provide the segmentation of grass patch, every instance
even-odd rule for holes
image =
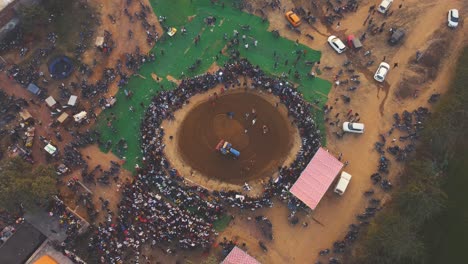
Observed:
[[[200,0],[196,1],[184,0],[165,1],[161,0],[150,0],[156,14],[167,18],[162,26],[176,27],[179,31],[175,36],[169,37],[165,32],[160,40],[152,50],[157,58],[155,62],[144,64],[139,73],[142,77],[136,76],[131,79],[128,85],[117,94],[118,102],[114,108],[106,111],[101,115],[97,125],[101,133],[103,142],[110,140],[114,142],[112,151],[121,157],[125,157],[127,161],[124,167],[133,171],[136,163],[141,165],[140,134],[140,126],[145,110],[140,104],[148,105],[155,94],[164,89],[172,89],[177,87],[165,78],[169,75],[177,79],[185,77],[191,77],[204,73],[215,62],[221,66],[229,60],[228,56],[220,53],[227,45],[224,33],[229,40],[233,35],[235,30],[239,31],[240,44],[238,48],[241,57],[247,58],[252,64],[260,66],[266,73],[277,76],[285,75],[304,95],[304,99],[314,104],[313,114],[325,140],[325,132],[322,111],[320,111],[327,100],[327,96],[331,87],[331,83],[319,78],[309,78],[308,74],[311,68],[310,63],[320,61],[321,53],[305,46],[281,37],[277,38],[268,30],[269,24],[258,17],[239,11],[227,2],[224,8],[219,4],[211,4],[209,0]],[[128,141],[128,148],[125,152],[117,150],[116,143],[121,137]],[[113,124],[116,134],[106,124],[111,112],[117,116],[117,120]],[[212,16],[216,18],[216,23],[212,26],[205,24],[205,17]],[[124,95],[124,89],[133,91],[134,95],[132,99],[126,99]],[[201,60],[200,66],[192,71],[188,69],[197,59]],[[152,72],[164,79],[157,84],[151,76]],[[181,25],[187,29],[187,34],[181,34],[180,29]],[[200,38],[199,44],[195,45],[194,40],[199,34]],[[242,30],[243,25],[249,25],[251,30]],[[295,70],[299,73],[300,79],[294,78]],[[296,64],[298,51],[303,53]],[[135,108],[134,112],[129,111],[130,106]],[[258,41],[258,46],[254,46],[254,41]],[[249,49],[245,48],[244,44],[249,44]],[[245,42],[241,41],[244,34]]]
[[[213,226],[216,231],[219,232],[220,232],[227,228],[229,224],[231,221],[231,216],[227,214],[224,214],[217,220],[213,222]]]

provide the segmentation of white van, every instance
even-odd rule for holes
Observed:
[[[352,175],[348,174],[349,173],[343,171],[341,174],[341,176],[334,190],[334,192],[340,195],[343,195],[346,190],[349,183],[352,177]]]
[[[378,10],[380,13],[384,14],[388,11],[390,7],[393,2],[393,0],[382,0],[381,4],[379,5]]]

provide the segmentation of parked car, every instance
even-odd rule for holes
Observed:
[[[352,177],[353,176],[348,173],[343,171],[341,174],[341,176],[334,190],[334,192],[340,195],[343,195],[346,190],[349,183]]]
[[[337,37],[333,35],[329,37],[328,40],[329,45],[338,53],[340,54],[344,52],[346,49],[346,47],[342,41]]]
[[[389,44],[391,45],[395,45],[399,43],[403,39],[405,35],[405,31],[402,29],[395,29],[394,31],[393,29],[391,36],[388,41]]]
[[[285,15],[286,18],[292,26],[297,27],[301,24],[301,21],[299,17],[292,11],[287,11]]]
[[[448,26],[451,28],[456,28],[458,26],[459,20],[459,13],[457,9],[450,9],[448,13]]]
[[[381,62],[376,72],[375,71],[374,79],[379,82],[383,82],[385,79],[388,72],[390,68],[390,66],[389,64],[385,62]]]
[[[388,11],[390,7],[393,2],[393,0],[382,0],[382,1],[377,10],[381,13],[384,14]]]
[[[344,122],[343,125],[343,129],[345,132],[356,133],[360,133],[360,134],[364,133],[364,124],[360,123]]]

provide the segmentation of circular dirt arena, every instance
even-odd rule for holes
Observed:
[[[274,176],[280,166],[286,165],[292,161],[300,147],[300,140],[297,129],[288,118],[285,106],[277,103],[279,99],[269,94],[240,90],[230,91],[220,95],[219,89],[214,89],[206,93],[197,95],[190,99],[190,103],[175,113],[176,121],[165,122],[164,127],[166,131],[165,140],[167,146],[165,151],[168,159],[179,172],[183,176],[190,181],[209,189],[238,189],[246,182],[254,186],[263,179]],[[237,159],[231,154],[224,155],[215,149],[220,140],[228,141],[231,145],[241,153]]]

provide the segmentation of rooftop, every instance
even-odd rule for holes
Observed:
[[[1,11],[11,3],[15,1],[16,0],[0,0],[0,11]]]
[[[27,222],[25,222],[19,226],[16,231],[4,244],[0,246],[0,263],[17,264],[21,264],[25,263],[28,259],[45,240],[47,238],[42,233]]]

